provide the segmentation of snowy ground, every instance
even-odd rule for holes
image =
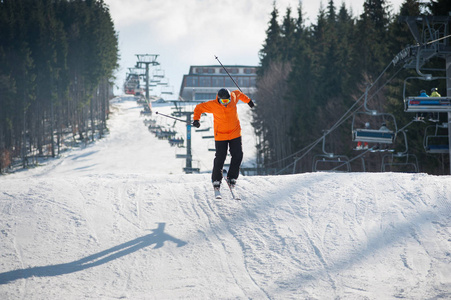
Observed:
[[[226,192],[223,200],[213,200],[209,171],[213,154],[206,150],[207,141],[199,137],[202,133],[193,133],[193,153],[203,173],[195,175],[183,175],[184,160],[174,158],[177,151],[184,152],[184,148],[171,148],[167,141],[159,140],[143,125],[139,107],[132,101],[116,101],[117,109],[109,124],[111,131],[108,137],[83,149],[73,150],[39,168],[0,177],[0,299],[397,299],[451,299],[451,177],[419,174],[373,173],[315,173],[285,176],[254,177],[241,176],[237,188],[244,200],[240,202],[232,200]],[[252,165],[252,150],[245,145],[246,160]],[[170,111],[168,106],[153,109]]]

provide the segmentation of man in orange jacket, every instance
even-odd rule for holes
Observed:
[[[252,108],[254,105],[253,101],[245,94],[237,90],[231,92],[227,89],[222,88],[218,91],[216,99],[212,100],[196,105],[193,116],[193,126],[200,127],[199,121],[202,113],[212,113],[214,117],[214,126],[215,148],[216,150],[212,175],[212,181],[215,191],[219,191],[222,178],[223,167],[227,154],[228,147],[230,149],[231,159],[230,167],[227,174],[227,181],[231,187],[234,187],[239,174],[239,170],[243,155],[241,135],[241,129],[237,111],[237,103],[240,100],[246,103]]]

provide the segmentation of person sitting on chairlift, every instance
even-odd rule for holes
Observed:
[[[418,115],[417,113],[416,120],[421,121],[424,119],[424,115],[425,114],[421,113]],[[424,89],[420,91],[420,93],[419,97],[429,97]]]
[[[425,90],[421,90],[420,93],[419,97],[429,97],[426,92]]]
[[[368,149],[368,142],[364,142],[364,143],[362,148],[362,143],[360,140],[357,144],[356,150]],[[367,122],[365,124],[365,129],[370,129],[370,124],[371,123]]]
[[[384,121],[381,125],[381,128],[380,126],[379,131],[390,132],[392,131],[387,127],[385,122]],[[380,147],[382,146],[379,142],[377,145],[373,147],[373,150],[383,149]],[[385,144],[385,146],[383,150],[380,151],[388,151],[388,144]]]
[[[429,97],[440,97],[442,96],[438,93],[438,89],[436,88],[432,88],[431,91],[431,96]]]
[[[437,113],[431,113],[433,114],[428,114],[428,120],[432,122],[438,122],[439,120],[439,114]],[[431,89],[431,93],[430,97],[440,97],[442,96],[438,93],[438,89],[436,87]]]

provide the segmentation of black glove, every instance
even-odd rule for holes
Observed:
[[[248,105],[251,107],[249,108],[253,108],[255,105],[253,101],[251,99],[248,103]]]
[[[192,124],[194,127],[199,128],[200,127],[200,123],[199,120],[194,120]]]

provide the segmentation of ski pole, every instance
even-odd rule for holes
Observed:
[[[232,77],[227,70],[223,65],[216,55],[215,54],[215,59],[218,61],[225,71],[235,84],[240,91],[240,92],[244,93],[242,91],[236,82]]]
[[[155,112],[155,113],[163,116],[169,118],[179,121],[186,123],[190,123],[192,122],[188,122],[188,121],[177,118],[167,115],[157,112]]]

